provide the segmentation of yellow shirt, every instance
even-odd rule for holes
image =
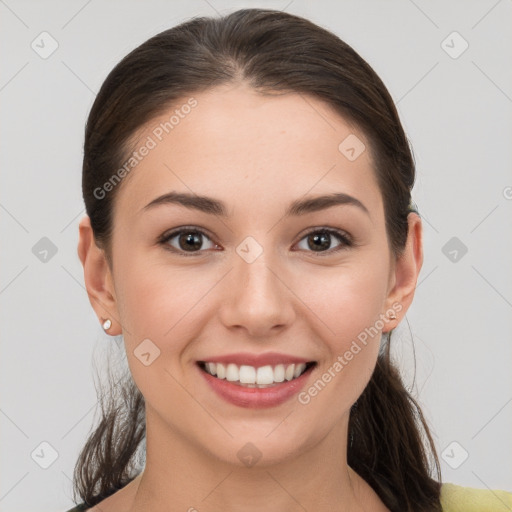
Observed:
[[[441,502],[443,512],[512,512],[512,492],[501,490],[495,490],[481,489],[461,486],[451,483],[443,483],[441,490]]]

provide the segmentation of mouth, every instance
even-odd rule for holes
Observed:
[[[261,366],[257,367],[248,365],[239,365],[232,363],[224,363],[204,361],[198,361],[197,364],[202,371],[210,376],[220,380],[224,380],[234,385],[246,388],[257,388],[259,389],[277,387],[283,385],[283,383],[294,381],[310,371],[317,364],[314,360],[306,363],[278,364]]]

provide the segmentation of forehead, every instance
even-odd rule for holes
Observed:
[[[300,196],[339,192],[350,194],[364,202],[379,206],[381,199],[374,173],[368,141],[362,132],[333,110],[330,106],[315,98],[295,93],[275,95],[263,95],[244,85],[232,85],[214,88],[204,92],[185,97],[140,129],[132,150],[139,153],[139,160],[124,180],[116,200],[116,210],[134,213],[157,196],[170,191],[179,191],[212,196],[221,199],[233,208],[234,213],[252,207],[255,212],[272,204],[289,203]],[[142,147],[147,147],[144,157],[140,157]]]

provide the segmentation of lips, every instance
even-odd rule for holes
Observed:
[[[196,363],[200,372],[213,391],[224,400],[241,407],[259,408],[276,406],[286,401],[301,390],[317,362],[286,354],[270,353],[257,355],[240,353],[222,356],[210,357]]]

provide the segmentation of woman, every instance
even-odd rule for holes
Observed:
[[[153,37],[125,57],[108,76],[95,100],[86,127],[82,188],[88,216],[81,220],[78,251],[91,304],[108,335],[122,337],[130,373],[120,387],[124,404],[106,401],[102,420],[81,453],[75,469],[75,491],[82,503],[73,510],[110,511],[239,510],[292,511],[424,511],[457,510],[459,486],[442,485],[435,446],[421,411],[390,361],[390,335],[410,307],[423,260],[421,219],[410,200],[415,174],[413,157],[391,97],[374,71],[354,50],[331,33],[302,18],[278,11],[247,9],[216,19],[196,18]],[[497,490],[490,508],[512,500],[512,494]],[[461,499],[486,500],[488,494],[465,489]],[[135,459],[144,439],[145,469],[137,471]]]

